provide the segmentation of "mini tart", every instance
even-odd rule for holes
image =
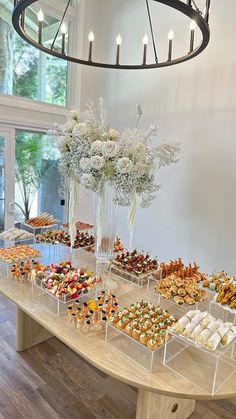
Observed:
[[[140,336],[139,340],[140,342],[141,343],[145,345],[147,344],[147,341],[151,338],[146,334],[148,333],[142,333]]]
[[[133,328],[137,328],[139,325],[139,324],[138,320],[135,319],[131,321],[131,324]]]
[[[169,338],[169,334],[167,330],[161,330],[158,335],[163,338],[163,341],[166,341],[164,340]]]
[[[122,329],[124,329],[125,325],[126,325],[121,318],[116,324],[116,327],[121,330]]]
[[[156,316],[151,318],[151,323],[154,324],[158,324],[159,322],[159,316]]]
[[[136,314],[134,312],[130,312],[128,315],[129,319],[132,320],[136,318]]]
[[[124,330],[126,334],[127,332],[128,335],[132,335],[133,329],[132,325],[133,324],[129,323],[125,326]]]
[[[164,344],[165,340],[165,339],[164,335],[158,334],[154,336],[154,338],[157,344],[157,346],[160,346]]]
[[[153,326],[152,324],[152,329],[154,333],[158,333],[160,330],[160,328],[158,324],[154,324]]]
[[[141,326],[141,330],[144,334],[150,327],[150,325],[149,325],[145,323],[144,322]]]
[[[122,320],[125,325],[127,325],[130,321],[129,317],[127,316],[129,315],[124,315],[126,316],[123,316]]]
[[[137,340],[139,340],[140,336],[142,333],[139,329],[133,329],[132,333],[132,337]]]
[[[122,314],[125,315],[129,314],[130,310],[127,308],[123,308],[121,311]]]
[[[118,324],[117,323],[119,320],[120,319],[116,316],[111,316],[109,319],[109,321],[110,323],[116,325],[114,324]]]
[[[158,344],[155,338],[150,338],[147,342],[147,346],[148,348],[153,350],[157,348],[158,346]]]
[[[154,333],[152,329],[149,329],[146,333],[149,337],[150,338],[154,336]]]

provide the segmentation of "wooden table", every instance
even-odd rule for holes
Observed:
[[[48,339],[55,336],[79,355],[103,372],[138,389],[138,397],[136,419],[166,419],[173,418],[182,419],[186,418],[194,411],[196,399],[211,399],[212,397],[199,388],[162,365],[156,373],[150,373],[106,343],[103,336],[86,336],[69,323],[67,316],[57,316],[32,297],[31,284],[19,284],[11,280],[7,280],[2,277],[0,281],[0,292],[16,305],[17,314],[16,321],[16,351],[23,351]],[[233,375],[227,383],[223,385],[213,397],[215,399],[223,399],[232,397],[236,395],[236,375]]]

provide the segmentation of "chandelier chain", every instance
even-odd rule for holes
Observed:
[[[65,17],[70,4],[72,0],[68,0],[68,2],[66,6],[65,10],[62,16],[59,26],[55,35],[51,46],[51,50],[53,50],[58,34],[60,30]]]
[[[147,9],[148,17],[150,28],[152,40],[153,47],[154,53],[154,55],[156,63],[158,63],[158,59],[156,47],[154,36],[152,21],[151,16],[150,9],[149,5],[148,0],[146,0],[146,5]]]

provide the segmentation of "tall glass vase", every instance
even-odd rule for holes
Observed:
[[[109,262],[113,255],[114,250],[114,246],[116,231],[117,209],[117,205],[113,201],[114,195],[114,191],[113,187],[106,183],[104,183],[100,192],[95,193],[94,214],[95,218],[94,223],[95,243],[95,247],[96,265],[97,273],[106,279],[109,268]]]

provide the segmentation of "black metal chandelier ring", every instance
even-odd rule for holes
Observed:
[[[90,52],[88,60],[82,59],[66,54],[64,50],[60,51],[53,50],[54,42],[51,48],[44,46],[42,42],[37,42],[26,33],[25,28],[25,13],[27,8],[39,0],[15,0],[14,3],[15,6],[13,11],[12,18],[13,25],[18,34],[28,43],[47,54],[79,64],[105,68],[130,70],[149,69],[164,67],[181,63],[189,60],[197,56],[207,47],[210,37],[210,31],[208,22],[210,5],[210,0],[206,0],[206,5],[204,13],[203,13],[198,9],[195,1],[191,0],[184,1],[178,0],[152,0],[165,5],[180,12],[190,18],[199,28],[202,34],[202,42],[196,47],[194,47],[194,29],[191,30],[190,49],[186,54],[177,58],[172,58],[172,41],[173,37],[169,36],[169,47],[168,56],[166,61],[158,61],[156,54],[155,45],[149,7],[148,0],[146,2],[149,14],[149,21],[150,25],[154,50],[155,62],[153,63],[146,63],[146,52],[144,44],[144,56],[142,64],[138,65],[121,64],[119,58],[119,53],[120,45],[117,41],[117,52],[116,61],[114,64],[93,61]],[[55,39],[63,22],[70,1],[68,4],[60,23],[59,28],[55,36]],[[92,46],[92,41],[90,41],[90,46]]]

